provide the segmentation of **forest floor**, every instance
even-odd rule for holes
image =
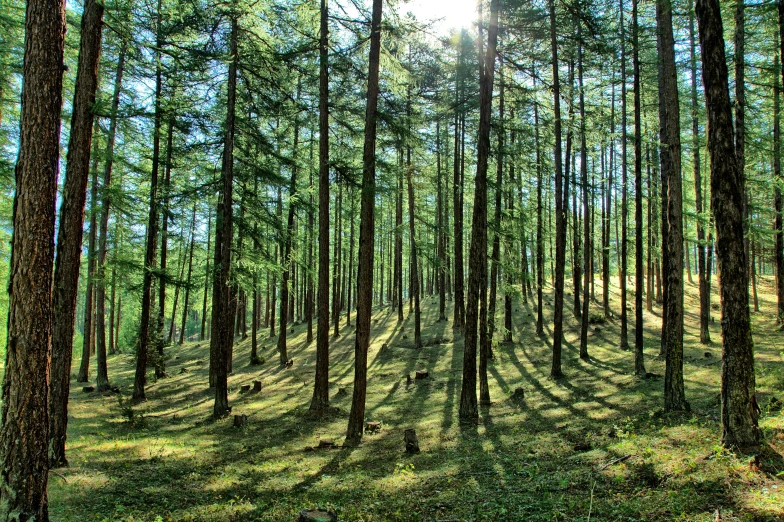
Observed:
[[[50,473],[50,514],[55,521],[296,521],[298,510],[319,506],[335,509],[342,521],[583,520],[673,520],[712,521],[718,508],[723,520],[784,520],[784,416],[780,407],[784,398],[784,333],[777,329],[772,279],[760,284],[760,312],[753,315],[758,397],[765,440],[758,466],[720,447],[719,396],[721,353],[718,296],[713,296],[712,346],[699,345],[697,284],[686,284],[685,383],[691,413],[663,414],[663,361],[659,353],[660,307],[646,315],[646,365],[653,378],[642,380],[633,377],[633,353],[618,350],[620,320],[591,326],[588,361],[579,360],[579,322],[567,311],[565,325],[564,380],[549,380],[551,337],[537,338],[533,302],[515,304],[514,344],[498,344],[488,372],[492,405],[482,408],[477,426],[462,426],[458,421],[463,343],[454,341],[450,322],[437,322],[437,297],[423,299],[423,349],[413,350],[413,316],[399,324],[389,308],[374,308],[366,419],[383,423],[379,433],[365,435],[359,447],[308,450],[326,440],[342,445],[351,401],[354,335],[343,319],[340,339],[331,343],[330,391],[332,411],[320,420],[308,415],[315,369],[315,344],[305,344],[305,324],[295,326],[290,341],[291,369],[279,369],[274,339],[262,334],[264,365],[248,366],[250,339],[236,343],[228,391],[234,414],[247,414],[248,425],[234,429],[232,418],[211,421],[213,394],[207,387],[208,341],[169,348],[168,377],[149,384],[147,402],[132,409],[115,394],[84,393],[75,381],[71,388],[68,451],[70,467]],[[109,357],[110,376],[127,400],[132,388],[134,356],[126,354]],[[404,453],[403,430],[415,428],[422,453],[412,455]],[[240,393],[240,386],[263,380],[261,393]],[[406,376],[424,368],[430,378],[407,383]],[[525,389],[522,401],[511,396],[517,387]],[[573,298],[567,293],[565,310],[571,310]],[[546,313],[551,313],[552,298],[546,296]],[[632,313],[628,338],[633,345]],[[617,314],[617,288],[613,294]]]

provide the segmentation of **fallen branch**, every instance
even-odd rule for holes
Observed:
[[[599,468],[599,471],[603,471],[611,466],[627,460],[633,456],[630,454],[628,454],[621,457],[615,459],[609,462],[603,466]]]

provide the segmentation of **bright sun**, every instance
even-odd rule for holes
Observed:
[[[404,11],[410,11],[422,21],[440,19],[436,26],[436,30],[446,32],[451,29],[470,28],[476,19],[477,11],[477,4],[476,0],[412,0],[402,5]]]

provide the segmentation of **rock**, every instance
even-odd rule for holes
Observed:
[[[95,391],[95,387],[91,386],[87,386],[83,387],[83,392],[87,393],[91,393]]]
[[[242,385],[240,389],[240,392],[243,393],[250,391],[251,387],[250,385]]]
[[[406,429],[404,433],[404,440],[407,453],[419,453],[420,451],[418,444],[418,440],[414,429]]]
[[[711,353],[706,351],[705,353],[704,351],[704,356],[705,358],[709,358],[713,355]]]
[[[234,418],[233,425],[235,428],[242,427],[247,425],[247,417],[246,413],[241,415],[234,415]]]
[[[429,372],[426,370],[417,370],[415,374],[415,378],[416,380],[420,380],[425,379],[429,377]]]
[[[260,392],[262,389],[262,381],[258,380],[254,381],[253,382],[253,391],[256,392]]]
[[[337,522],[337,516],[335,511],[327,510],[320,508],[307,510],[300,510],[297,522]]]
[[[377,433],[381,428],[381,422],[369,422],[371,421],[367,422],[365,428],[365,432],[370,433]]]

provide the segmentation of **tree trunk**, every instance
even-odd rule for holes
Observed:
[[[205,280],[201,319],[201,326],[199,340],[204,342],[205,336],[207,313],[207,303],[209,291],[209,282],[212,280],[210,266],[210,243],[212,220],[211,210],[208,209],[207,247],[206,252],[206,261]]]
[[[555,190],[556,236],[554,314],[553,321],[553,353],[550,377],[558,379],[563,376],[561,365],[561,357],[563,333],[563,301],[564,273],[566,238],[566,225],[564,212],[562,156],[561,141],[561,123],[560,90],[555,9],[554,0],[548,0],[549,6],[550,29],[553,76],[554,126],[555,146],[554,150]]]
[[[635,164],[635,355],[634,359],[635,373],[638,377],[645,377],[646,373],[644,362],[644,333],[643,310],[644,277],[643,270],[643,199],[642,166],[642,136],[641,113],[641,98],[639,46],[638,0],[632,0],[633,6],[633,26],[632,33],[634,81],[634,142]]]
[[[579,19],[577,23],[578,35],[578,74],[580,121],[580,158],[580,165],[583,201],[583,265],[584,269],[583,282],[583,291],[582,314],[580,345],[580,358],[586,361],[589,357],[588,350],[588,325],[590,318],[590,307],[589,290],[591,270],[591,222],[589,208],[590,204],[591,192],[588,182],[585,106],[583,75],[583,56],[582,23]]]
[[[179,339],[178,344],[182,345],[185,338],[185,333],[189,308],[189,302],[192,278],[193,260],[195,237],[196,211],[196,203],[194,200],[190,234],[190,247],[188,257],[188,268],[183,307],[183,311]]]
[[[28,0],[27,5],[19,151],[15,173],[16,187],[14,206],[11,266],[8,284],[8,335],[2,393],[2,426],[0,430],[0,453],[2,457],[2,479],[0,483],[0,520],[49,522],[47,490],[49,462],[49,365],[52,354],[52,273],[54,258],[55,208],[59,154],[60,114],[62,106],[62,85],[65,30],[65,2],[58,0]],[[84,82],[77,81],[77,97],[84,95],[86,104],[80,117],[88,118],[80,126],[79,147],[69,148],[69,157],[78,152],[81,157],[79,163],[80,189],[72,196],[81,202],[74,211],[80,234],[89,159],[91,123],[89,115],[90,92],[78,89]],[[75,287],[71,293],[57,288],[63,295],[62,309],[72,322],[75,308]],[[62,391],[62,440],[64,444],[68,381],[59,380],[53,388]],[[83,31],[83,38],[100,38],[100,17],[97,25],[88,25],[99,32]],[[97,67],[98,58],[89,62],[83,52],[79,62],[85,61],[85,74]],[[68,243],[75,250],[74,261],[78,275],[78,257],[81,245],[80,241]],[[93,15],[96,7],[88,3],[84,12]],[[66,463],[62,453],[60,463]],[[77,122],[75,109],[73,124]]]
[[[683,375],[683,235],[679,106],[675,60],[671,5],[670,0],[657,0],[656,11],[658,34],[658,50],[661,61],[659,69],[659,108],[661,153],[662,189],[667,195],[665,213],[667,253],[663,270],[666,276],[663,329],[666,361],[665,380],[665,410],[682,410],[690,408],[685,398]]]
[[[213,305],[219,312],[213,316],[219,323],[216,331],[215,368],[215,398],[213,412],[214,417],[222,417],[229,413],[227,382],[228,359],[233,339],[233,308],[231,304],[231,288],[230,284],[231,250],[233,235],[233,163],[237,66],[237,41],[238,23],[236,18],[231,18],[230,53],[227,86],[227,109],[226,126],[221,177],[221,190],[219,208],[219,221],[216,225],[215,249],[219,254],[220,265],[216,263],[216,273],[213,294]]]
[[[624,6],[624,0],[620,0],[621,51],[621,189],[621,226],[619,274],[621,327],[619,349],[624,350],[629,350],[628,335],[627,290],[628,265],[627,242],[628,203],[627,198],[628,179],[627,144],[627,90],[625,37]]]
[[[499,0],[491,0],[487,48],[485,56],[479,56],[483,60],[483,72],[480,76],[480,117],[477,148],[477,166],[475,184],[471,239],[469,258],[469,279],[466,306],[465,339],[460,408],[459,413],[461,419],[470,421],[478,417],[476,385],[477,322],[486,311],[482,291],[486,290],[487,268],[487,174],[490,151],[490,137],[492,110],[492,97],[498,30],[498,18]],[[487,389],[486,368],[480,368],[481,396],[483,402],[489,402],[489,390]],[[486,343],[482,343],[480,330],[480,350],[484,351],[484,363],[486,364]]]
[[[744,178],[733,145],[733,129],[720,7],[717,0],[697,0],[696,9],[701,47],[708,122],[708,146],[710,155],[712,204],[716,222],[722,315],[723,353],[721,396],[722,424],[722,442],[726,446],[744,451],[757,449],[762,439],[758,426],[759,409],[755,397],[755,377],[752,336],[748,303],[748,269],[743,243]],[[784,4],[779,1],[779,19],[784,18]]]
[[[132,401],[137,402],[146,401],[145,387],[148,352],[150,337],[149,333],[152,295],[152,281],[155,258],[156,243],[158,223],[157,193],[158,187],[158,175],[160,155],[161,99],[162,88],[161,49],[163,43],[161,30],[162,6],[162,0],[158,0],[156,20],[157,31],[156,60],[156,77],[153,140],[153,153],[150,186],[149,207],[143,279],[139,343],[137,354],[136,368]]]
[[[361,249],[358,265],[358,302],[356,323],[355,360],[355,371],[352,403],[346,437],[347,443],[358,443],[363,434],[367,378],[367,356],[370,339],[370,326],[372,309],[372,292],[373,260],[375,233],[374,223],[377,109],[379,89],[379,74],[381,39],[382,0],[373,0],[370,39],[370,48],[364,147],[363,154],[363,171],[360,219],[360,244],[365,247]]]

